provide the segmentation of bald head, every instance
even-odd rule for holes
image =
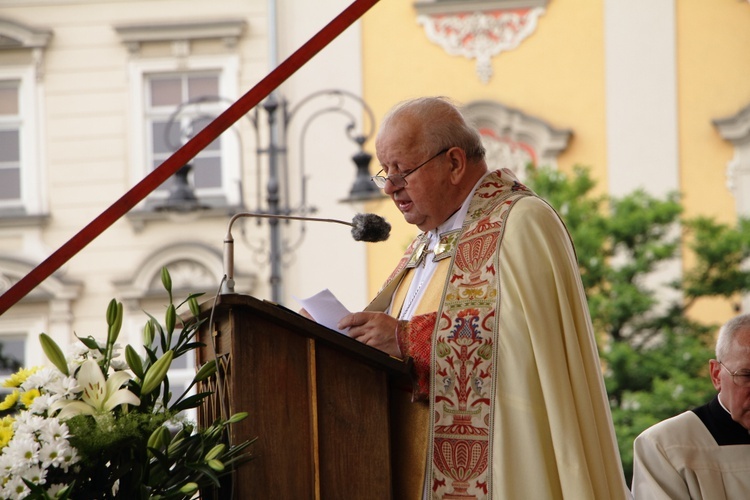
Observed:
[[[447,99],[438,97],[424,97],[403,102],[394,107],[384,118],[376,141],[376,152],[382,167],[382,174],[392,180],[385,184],[384,190],[392,199],[404,216],[407,222],[414,224],[424,231],[435,229],[458,210],[476,184],[488,172],[484,157],[485,151],[478,132],[467,123],[458,108]]]
[[[475,163],[484,159],[485,151],[478,132],[466,122],[458,107],[445,97],[421,97],[402,102],[392,108],[382,120],[379,134],[376,143],[376,149],[382,136],[391,126],[398,126],[402,133],[408,133],[413,139],[414,147],[421,148],[421,154],[428,154],[436,147],[442,147],[455,146],[460,148],[466,153],[467,159]]]

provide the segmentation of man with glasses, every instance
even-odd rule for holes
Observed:
[[[716,358],[709,361],[710,377],[718,393],[708,404],[658,423],[641,433],[634,442],[634,467],[632,488],[635,499],[698,499],[713,500],[750,498],[750,313],[734,317],[720,329],[716,346]]]
[[[479,133],[466,123],[459,110],[445,98],[420,98],[397,105],[383,120],[375,145],[382,170],[372,179],[390,197],[407,222],[421,229],[379,294],[365,311],[348,315],[337,325],[356,339],[398,357],[412,357],[417,377],[408,427],[397,453],[395,474],[414,479],[407,491],[398,491],[398,498],[453,498],[617,500],[629,496],[623,476],[592,329],[572,243],[559,217],[552,208],[519,182],[509,170],[489,172]]]

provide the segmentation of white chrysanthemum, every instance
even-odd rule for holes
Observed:
[[[61,490],[67,486],[66,484],[62,484],[58,483],[52,485],[47,489],[47,493],[50,498],[55,498]]]
[[[122,344],[118,343],[114,343],[112,347],[112,359],[117,358],[120,356],[122,349]]]
[[[31,492],[25,484],[20,476],[14,476],[7,481],[4,485],[1,492],[3,498],[23,498]]]
[[[114,370],[119,371],[124,371],[129,369],[129,367],[126,361],[118,358],[119,359],[113,359],[111,362],[111,366]]]
[[[53,385],[61,376],[60,371],[47,367],[37,371],[26,379],[20,386],[22,390],[27,391],[34,389],[48,388],[48,387]]]
[[[57,441],[47,442],[42,445],[39,452],[39,458],[44,468],[47,468],[51,466],[60,467],[64,464],[64,453],[66,449],[65,443],[68,443],[62,439]]]
[[[11,469],[13,472],[26,469],[30,464],[36,464],[38,460],[39,450],[39,443],[34,440],[32,436],[26,436],[17,434],[9,443],[7,447],[2,451],[8,456],[12,463]]]
[[[10,473],[12,469],[14,464],[11,456],[6,453],[4,448],[3,452],[0,456],[0,472],[4,476]]]
[[[78,454],[76,449],[68,444],[67,446],[62,447],[61,454],[62,459],[61,463],[59,467],[66,473],[67,473],[70,467],[79,462],[80,458]]]
[[[47,424],[46,421],[47,419],[42,416],[33,414],[30,412],[21,412],[17,417],[15,423],[16,432],[23,434],[35,434],[45,428]]]
[[[71,399],[76,397],[83,390],[74,376],[67,376],[59,379],[52,387],[48,388],[48,391],[59,395],[66,399]]]
[[[77,367],[84,359],[89,352],[89,349],[84,344],[79,342],[75,342],[69,346],[68,352],[70,354],[65,358],[69,365],[74,363]]]
[[[61,440],[67,441],[70,436],[69,427],[55,418],[48,418],[45,427],[40,431],[40,438],[46,442],[53,442]]]
[[[47,469],[39,466],[40,465],[33,465],[19,475],[23,478],[30,482],[34,484],[44,484],[46,481]]]
[[[30,412],[39,415],[45,415],[48,411],[51,405],[56,401],[62,398],[60,395],[40,394],[42,395],[36,397],[29,408]]]

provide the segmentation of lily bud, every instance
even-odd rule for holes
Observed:
[[[220,472],[224,470],[224,464],[220,461],[216,459],[211,460],[207,461],[207,465],[212,469],[218,472]]]
[[[167,268],[163,267],[161,270],[161,280],[164,287],[167,292],[171,295],[172,286],[172,282],[171,277]]]
[[[169,333],[173,332],[175,327],[176,321],[176,310],[173,304],[170,304],[167,308],[165,316],[165,324],[166,328]]]
[[[50,361],[56,367],[65,375],[68,376],[69,374],[67,363],[64,355],[62,351],[52,338],[42,332],[39,337],[42,348],[45,354]]]
[[[229,424],[233,424],[241,421],[248,417],[248,413],[246,412],[238,412],[230,417],[227,422]]]
[[[180,488],[180,492],[184,494],[191,494],[197,491],[199,487],[197,483],[193,482],[188,482]]]
[[[226,445],[222,443],[216,445],[207,453],[205,457],[206,461],[212,460],[219,456],[226,449]]]
[[[151,346],[154,340],[154,329],[153,324],[150,318],[146,323],[143,330],[143,342],[144,346],[149,347]]]
[[[142,362],[140,357],[133,347],[128,344],[125,349],[125,358],[128,365],[136,376],[140,379],[142,379],[144,374]]]
[[[173,357],[173,351],[169,350],[148,369],[145,375],[141,389],[141,393],[144,395],[148,394],[160,386],[170,367]]]
[[[216,360],[210,360],[203,365],[197,373],[194,379],[196,382],[200,382],[208,378],[216,373]]]

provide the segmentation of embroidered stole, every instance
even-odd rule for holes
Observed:
[[[489,174],[477,189],[469,207],[467,219],[452,260],[432,342],[430,409],[432,420],[428,458],[430,465],[428,485],[434,498],[491,498],[492,448],[495,383],[497,374],[496,358],[497,354],[500,296],[499,257],[506,221],[512,206],[517,200],[532,193],[506,171]]]
[[[426,484],[430,491],[430,498],[463,499],[491,498],[492,479],[491,474],[495,382],[497,373],[496,351],[500,310],[499,252],[509,211],[517,200],[532,193],[507,170],[493,172],[487,176],[474,193],[462,230],[450,233],[450,240],[445,242],[450,256],[449,262],[441,262],[418,307],[417,314],[438,310],[438,320],[432,338],[431,357],[430,409],[425,423],[429,426]],[[421,248],[425,238],[421,235],[413,241],[395,269],[367,310],[386,310],[393,297],[394,317],[403,305],[411,277],[408,272],[420,259]]]

